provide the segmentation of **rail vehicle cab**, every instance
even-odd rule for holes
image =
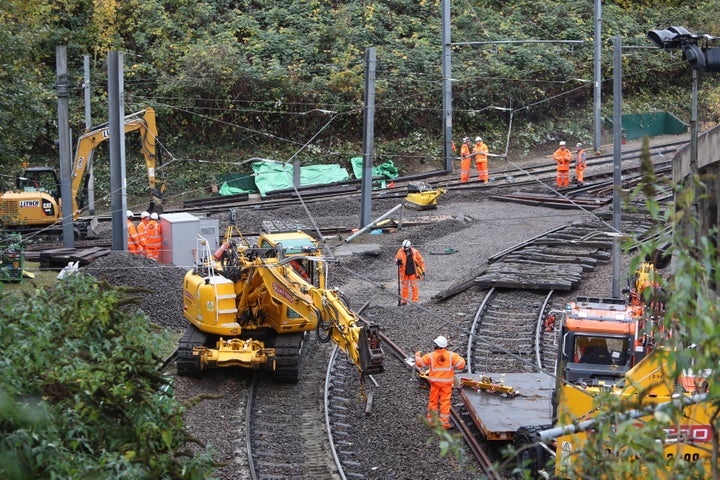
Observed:
[[[622,379],[627,371],[646,354],[646,347],[643,343],[644,333],[642,329],[642,311],[627,303],[624,299],[608,298],[578,297],[575,302],[568,303],[561,321],[561,345],[558,366],[567,382],[579,385],[600,387],[613,385]]]

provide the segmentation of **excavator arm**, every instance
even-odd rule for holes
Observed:
[[[324,343],[331,341],[344,351],[363,376],[380,373],[384,370],[382,350],[380,346],[379,327],[371,325],[362,325],[356,313],[349,309],[347,301],[339,290],[319,288],[309,284],[303,276],[290,266],[288,259],[269,262],[259,258],[255,262],[254,275],[262,282],[262,287],[254,286],[245,291],[261,294],[242,296],[239,305],[239,310],[248,310],[250,304],[259,304],[264,306],[281,304],[299,315],[299,329],[315,329],[319,342]],[[261,297],[268,296],[273,300]]]
[[[346,301],[338,290],[332,290],[312,288],[311,293],[313,304],[319,313],[318,320],[315,328],[318,340],[323,343],[331,341],[344,351],[359,370],[362,375],[367,375],[380,373],[384,370],[383,363],[383,355],[380,346],[379,327],[372,325],[362,325],[357,315],[348,308]]]
[[[141,139],[141,150],[145,159],[147,174],[152,201],[150,209],[162,211],[162,195],[165,189],[165,184],[162,180],[158,189],[156,174],[156,163],[157,129],[154,109],[149,107],[144,110],[125,116],[124,129],[125,133],[139,131]],[[87,166],[96,148],[110,137],[109,124],[105,123],[79,136],[71,177],[71,183],[73,202],[73,211],[75,215],[79,215],[78,194],[83,184]]]

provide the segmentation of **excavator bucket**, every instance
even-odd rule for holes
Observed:
[[[154,212],[160,214],[164,212],[163,203],[163,195],[159,190],[155,188],[151,190],[151,201],[147,211],[150,213]]]

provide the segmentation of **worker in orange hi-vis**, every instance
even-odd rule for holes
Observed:
[[[154,212],[150,215],[150,219],[147,225],[145,240],[146,256],[151,259],[158,261],[161,247],[162,245],[162,232],[161,226],[158,222],[159,217],[157,213]]]
[[[557,187],[569,187],[570,180],[569,175],[570,166],[572,159],[572,152],[566,148],[566,142],[562,140],[559,144],[559,148],[554,152],[553,157],[557,164]]]
[[[418,280],[424,279],[425,271],[425,263],[423,257],[417,249],[413,248],[410,239],[405,239],[396,254],[396,264],[398,268],[398,289],[402,284],[402,288],[399,292],[401,299],[398,305],[406,305],[410,295],[411,301],[417,303],[419,299]]]
[[[463,143],[460,150],[461,164],[461,182],[463,183],[468,182],[469,178],[471,161],[470,138],[468,137],[463,137]]]
[[[488,160],[487,155],[489,151],[487,145],[483,141],[481,137],[477,136],[475,139],[475,145],[473,150],[473,154],[475,157],[476,166],[478,171],[479,180],[487,184],[489,180],[488,171]]]
[[[133,221],[134,213],[128,209],[126,213],[127,221],[127,232],[128,252],[136,254],[143,254],[143,245],[137,231],[137,229]]]
[[[582,144],[577,142],[576,149],[577,147],[576,160],[575,170],[576,176],[576,182],[581,185],[584,183],[584,173],[586,166],[587,162],[586,155],[586,150],[582,148]]]
[[[447,338],[441,335],[434,339],[434,351],[423,356],[419,350],[415,355],[415,365],[420,368],[428,368],[427,377],[430,387],[429,400],[427,414],[427,419],[433,422],[434,416],[438,415],[438,403],[439,405],[439,418],[442,426],[446,429],[451,428],[450,416],[452,389],[455,382],[455,370],[461,370],[465,368],[466,362],[462,356],[454,352],[447,350],[448,344]]]
[[[143,255],[147,256],[148,254],[146,246],[146,242],[149,222],[150,220],[150,214],[146,211],[141,212],[141,222],[139,222],[136,228],[140,243],[143,249]]]

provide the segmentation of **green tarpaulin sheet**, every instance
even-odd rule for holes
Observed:
[[[228,174],[216,177],[220,185],[219,194],[225,196],[259,192],[263,197],[270,191],[287,189],[293,187],[293,166],[279,162],[267,161],[252,162],[253,173]],[[301,167],[300,174],[300,186],[320,185],[346,181],[351,178],[346,170],[335,163],[330,165],[318,165]],[[395,178],[400,174],[391,160],[380,165],[373,167],[372,172],[373,177],[382,176],[386,178]],[[351,159],[351,164],[355,178],[362,179],[362,157],[355,157]],[[385,188],[385,182],[381,181],[381,188]]]
[[[384,176],[386,178],[391,179],[399,176],[398,170],[394,165],[392,161],[388,161],[372,168],[372,177]],[[351,164],[354,176],[358,179],[362,179],[363,165],[363,157],[353,157],[351,160]],[[383,189],[386,187],[385,180],[381,180],[378,186]]]
[[[266,193],[271,191],[292,188],[293,184],[293,176],[294,170],[292,165],[275,162],[253,162],[252,167],[255,177],[255,183],[261,195],[266,195]],[[330,165],[318,165],[301,167],[300,172],[300,186],[319,185],[345,181],[351,178],[346,170],[335,163]]]
[[[223,196],[234,195],[245,193],[257,193],[254,178],[252,173],[235,173],[233,174],[224,174],[216,176],[216,183],[222,186],[219,189],[218,193]]]

